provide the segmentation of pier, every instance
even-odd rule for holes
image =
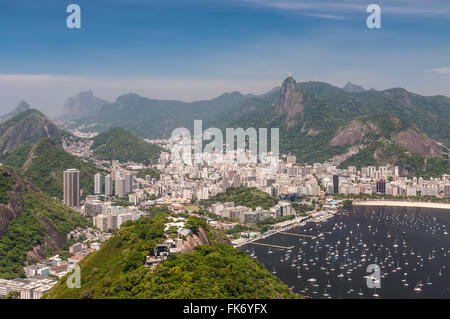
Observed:
[[[289,247],[277,245],[269,244],[255,242],[251,242],[247,244],[252,244],[257,245],[270,247],[275,248],[283,249],[287,250],[292,249],[295,247],[293,246],[289,246]]]
[[[317,238],[316,237],[316,236],[301,234],[292,233],[286,232],[278,232],[279,234],[292,235],[292,236],[305,237],[313,239]]]

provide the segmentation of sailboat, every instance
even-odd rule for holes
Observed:
[[[273,270],[272,273],[275,274],[277,273],[275,267],[276,266],[273,266]]]
[[[427,286],[432,285],[432,282],[430,280],[429,273],[427,277],[427,283],[426,281],[425,285],[429,285]]]
[[[421,282],[420,280],[416,285],[414,289],[414,291],[419,292],[420,292],[423,290],[420,288]]]
[[[374,294],[371,296],[375,297],[379,297],[379,294],[376,293],[376,287],[374,287]]]

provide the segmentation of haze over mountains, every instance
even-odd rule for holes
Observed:
[[[69,97],[66,101],[63,108],[63,113],[57,119],[64,120],[71,120],[78,119],[96,112],[105,104],[108,104],[108,102],[104,100],[98,98],[94,96],[92,91],[84,91],[79,93],[74,97]]]
[[[343,89],[323,82],[296,82],[293,77],[288,77],[279,88],[275,88],[262,95],[244,95],[238,92],[226,93],[214,99],[192,102],[150,99],[131,93],[120,96],[112,104],[96,98],[92,92],[83,92],[67,102],[63,114],[59,119],[69,119],[62,126],[66,128],[79,128],[83,130],[100,132],[119,127],[143,138],[168,138],[176,127],[186,127],[192,131],[194,120],[203,119],[203,128],[217,127],[223,130],[228,127],[280,128],[280,152],[295,154],[300,162],[321,162],[336,156],[342,156],[341,165],[371,165],[389,163],[399,165],[405,175],[423,173],[424,177],[437,175],[448,169],[448,148],[450,144],[450,99],[443,96],[433,96],[427,97],[412,93],[402,88],[395,88],[382,91],[366,90],[349,82]],[[120,135],[120,131],[115,130],[113,136]],[[109,146],[111,155],[117,152]],[[356,149],[358,154],[347,153]],[[431,170],[431,166],[441,168],[437,170]],[[426,160],[434,165],[425,165]],[[0,145],[4,144],[0,137]]]
[[[119,96],[115,102],[101,106],[98,110],[85,117],[72,122],[68,127],[76,127],[83,126],[85,130],[102,131],[112,127],[121,127],[143,138],[168,138],[176,127],[185,127],[192,130],[194,120],[199,119],[203,120],[203,128],[216,127],[223,129],[227,127],[256,127],[280,127],[280,150],[284,153],[294,153],[301,162],[325,161],[336,155],[342,155],[356,147],[366,147],[376,142],[379,147],[373,150],[369,162],[379,164],[386,161],[393,161],[406,167],[404,172],[408,174],[417,169],[418,163],[412,168],[395,158],[391,157],[381,160],[380,151],[386,146],[399,148],[388,153],[399,152],[407,157],[402,160],[409,161],[411,157],[419,156],[421,161],[427,158],[442,158],[450,145],[450,99],[444,96],[423,96],[409,92],[401,88],[394,88],[382,91],[368,90],[349,82],[342,88],[322,82],[296,82],[293,77],[288,77],[279,88],[275,88],[264,95],[243,95],[238,92],[226,93],[214,99],[189,103],[171,100],[159,100],[143,97],[132,93]],[[350,162],[361,162],[353,157]],[[444,164],[449,161],[444,157]]]
[[[21,101],[16,107],[16,108],[7,114],[3,116],[0,117],[0,123],[7,121],[11,119],[18,114],[25,111],[30,109],[30,107],[28,103],[24,101]]]

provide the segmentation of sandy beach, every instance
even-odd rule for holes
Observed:
[[[417,207],[430,208],[445,209],[449,209],[450,211],[450,204],[439,203],[423,202],[418,202],[398,201],[363,201],[359,202],[354,202],[353,205],[358,206],[356,205],[367,206],[387,206],[408,207]]]

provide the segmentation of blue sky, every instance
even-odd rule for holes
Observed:
[[[27,0],[1,0],[0,5],[0,113],[5,113],[23,99],[51,116],[59,114],[66,97],[75,95],[78,91],[90,89],[98,96],[112,101],[121,94],[133,92],[149,97],[191,100],[210,98],[228,91],[238,90],[244,93],[262,93],[278,85],[290,71],[298,81],[319,80],[341,86],[350,81],[368,88],[385,89],[391,87],[401,87],[426,95],[442,94],[450,96],[450,2],[446,0],[374,0],[370,1],[348,0],[145,0]],[[82,29],[72,31],[66,27],[66,6],[71,3],[80,5],[82,12]],[[369,3],[378,3],[382,10],[382,29],[368,29],[365,22],[368,15],[366,8]]]

